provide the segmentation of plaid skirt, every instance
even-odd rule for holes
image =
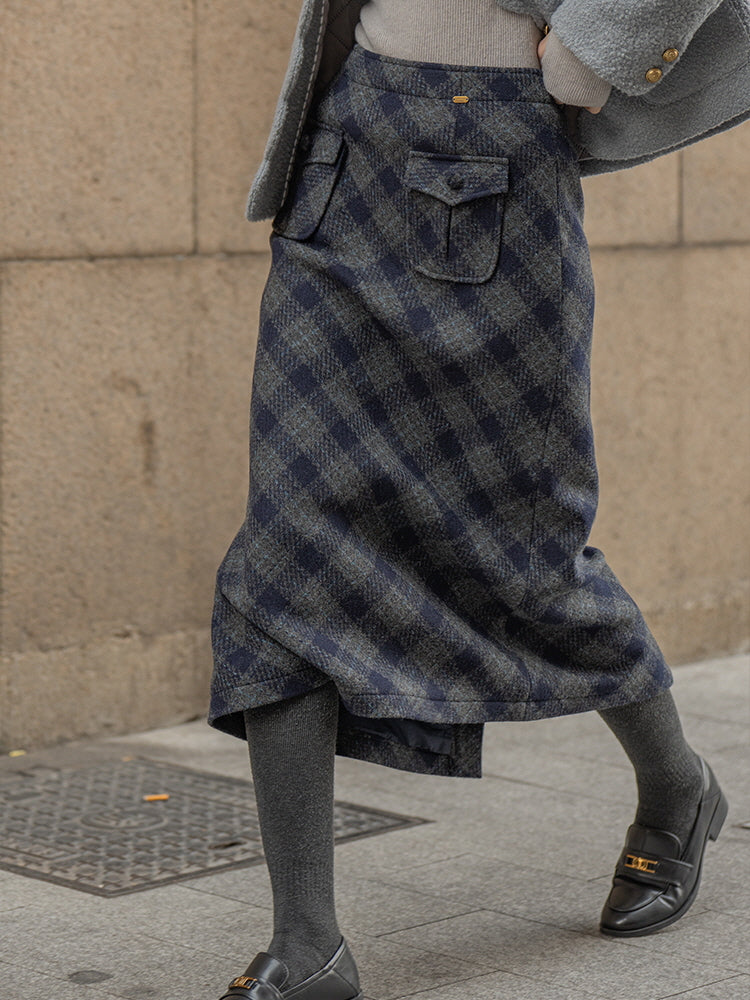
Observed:
[[[672,683],[671,673],[639,610],[596,548],[586,545],[597,505],[597,480],[589,397],[594,293],[576,152],[568,138],[565,113],[543,87],[541,71],[427,63],[382,56],[355,43],[335,78],[315,98],[305,121],[287,197],[272,223],[270,270],[262,297],[251,405],[249,495],[245,520],[218,569],[212,630],[214,661],[209,724],[244,737],[244,710],[300,694],[332,681],[340,694],[338,753],[412,771],[479,777],[483,727],[489,721],[534,719],[605,708],[653,697]]]

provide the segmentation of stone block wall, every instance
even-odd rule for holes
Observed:
[[[82,0],[5,0],[0,9],[0,107],[0,357],[2,365],[2,638],[0,668],[0,749],[46,745],[79,736],[130,731],[186,719],[205,712],[211,665],[208,628],[216,567],[243,516],[247,482],[247,420],[259,301],[268,268],[268,224],[244,222],[244,200],[270,126],[297,18],[300,0],[281,0],[270,7],[252,0],[132,0],[128,4]],[[740,650],[747,643],[748,355],[750,204],[746,196],[750,130],[747,125],[644,167],[586,181],[587,229],[593,249],[598,294],[593,403],[601,479],[601,505],[594,538],[642,608],[672,662]]]

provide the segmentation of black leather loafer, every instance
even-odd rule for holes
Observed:
[[[252,961],[243,975],[233,980],[220,1000],[363,1000],[356,965],[343,937],[339,947],[326,965],[311,976],[286,990],[283,986],[289,977],[287,965],[262,951]]]
[[[695,821],[684,850],[679,839],[669,832],[634,824],[629,827],[625,846],[616,867],[611,890],[601,915],[600,931],[606,935],[622,937],[645,935],[666,927],[682,917],[696,897],[700,881],[703,858],[707,840],[716,840],[727,815],[728,803],[710,767],[701,759],[704,776],[704,792],[698,807]]]

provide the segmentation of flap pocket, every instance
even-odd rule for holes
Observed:
[[[285,201],[273,220],[272,227],[274,233],[290,239],[305,240],[315,233],[325,214],[343,164],[345,140],[344,132],[311,120],[300,140],[294,162],[294,172]]]
[[[448,205],[453,206],[487,196],[508,193],[508,158],[473,156],[458,156],[445,154],[410,151],[405,174],[405,182],[407,187],[438,199]]]
[[[343,131],[337,131],[319,123],[314,123],[315,131],[307,132],[300,138],[300,154],[305,163],[319,163],[332,165],[336,163],[344,138]]]

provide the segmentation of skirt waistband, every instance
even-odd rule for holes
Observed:
[[[341,68],[341,73],[346,75],[350,80],[374,89],[418,96],[452,100],[460,96],[472,101],[516,101],[555,104],[544,85],[542,70],[535,68],[508,68],[488,66],[468,66],[417,61],[379,54],[355,42]]]

